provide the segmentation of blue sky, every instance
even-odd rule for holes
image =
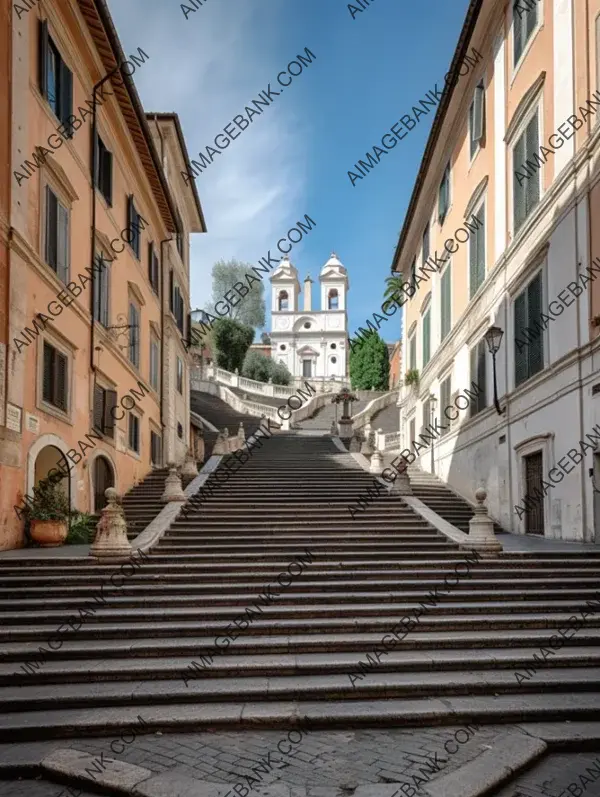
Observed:
[[[180,3],[169,0],[108,0],[126,54],[134,53],[140,45],[151,58],[133,77],[146,111],[177,111],[192,159],[270,82],[275,89],[276,75],[307,46],[317,58],[196,180],[209,233],[192,237],[191,280],[191,307],[203,307],[211,293],[211,270],[214,260],[233,257],[255,264],[307,212],[317,226],[289,255],[303,280],[308,272],[314,281],[333,250],[348,269],[350,284],[348,302],[350,335],[381,306],[383,289],[433,117],[433,111],[366,176],[353,187],[347,173],[411,107],[438,83],[440,91],[466,12],[467,0],[424,0],[418,4],[397,0],[376,0],[353,19],[346,2],[339,0],[208,0],[186,20]],[[392,341],[400,336],[398,313],[380,329],[385,340]]]

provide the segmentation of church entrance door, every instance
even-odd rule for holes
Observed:
[[[304,359],[302,362],[303,370],[303,377],[308,378],[312,377],[312,360],[308,359]]]

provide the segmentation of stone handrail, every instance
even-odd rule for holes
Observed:
[[[367,419],[374,416],[378,412],[396,401],[398,394],[396,389],[378,397],[369,402],[365,408],[353,416],[353,429],[355,430],[362,427],[367,423]]]
[[[221,398],[230,406],[237,411],[246,414],[258,416],[264,415],[278,424],[281,424],[281,420],[277,414],[277,407],[270,405],[260,403],[256,401],[242,399],[225,385],[220,385]]]

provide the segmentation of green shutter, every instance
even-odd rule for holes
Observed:
[[[519,230],[526,216],[526,200],[525,195],[530,178],[523,176],[518,179],[515,173],[518,171],[522,174],[524,169],[526,170],[525,162],[526,156],[525,137],[525,133],[523,133],[513,148],[513,206],[514,228],[515,233]]]
[[[478,395],[476,400],[478,411],[483,410],[487,405],[486,367],[486,346],[485,341],[480,341],[477,347],[477,365],[476,382],[481,391]]]
[[[514,57],[514,64],[517,63],[523,51],[524,42],[523,41],[523,29],[521,19],[522,10],[518,8],[519,0],[515,0],[513,4],[513,23]]]
[[[423,331],[422,329],[423,339],[422,341],[423,345],[423,368],[426,366],[430,358],[430,311],[429,309],[423,318]]]
[[[485,281],[485,265],[486,261],[485,252],[485,236],[486,224],[485,203],[477,215],[477,216],[481,223],[480,227],[477,231],[477,289]]]
[[[527,320],[526,295],[524,291],[516,299],[514,305],[514,336],[515,346],[514,350],[515,364],[515,385],[519,385],[523,381],[528,378],[528,350],[527,341],[524,335],[524,330],[527,325]]]
[[[444,272],[441,279],[441,339],[443,340],[447,334],[449,334],[451,327],[451,266],[449,265]]]
[[[532,376],[543,369],[543,331],[541,331],[542,295],[542,278],[541,271],[529,285],[527,290],[528,302],[528,325],[534,332],[530,339],[528,350],[528,376]]]
[[[541,176],[540,171],[536,169],[529,179],[524,180],[523,188],[525,189],[525,218],[529,215],[538,203],[540,196],[540,180]],[[537,152],[539,155],[539,133],[538,114],[537,111],[526,128],[525,134],[525,159],[531,159]]]

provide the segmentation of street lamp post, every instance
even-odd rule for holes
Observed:
[[[503,330],[496,326],[492,326],[487,331],[484,337],[489,350],[492,355],[493,363],[493,376],[494,404],[497,412],[500,416],[505,412],[505,408],[500,408],[498,399],[497,384],[496,355],[500,347],[503,336]]]
[[[429,396],[430,408],[430,423],[432,427],[435,421],[435,405],[437,401],[436,395],[431,392]],[[434,474],[435,472],[434,445],[434,442],[432,438],[431,451],[431,473]]]

